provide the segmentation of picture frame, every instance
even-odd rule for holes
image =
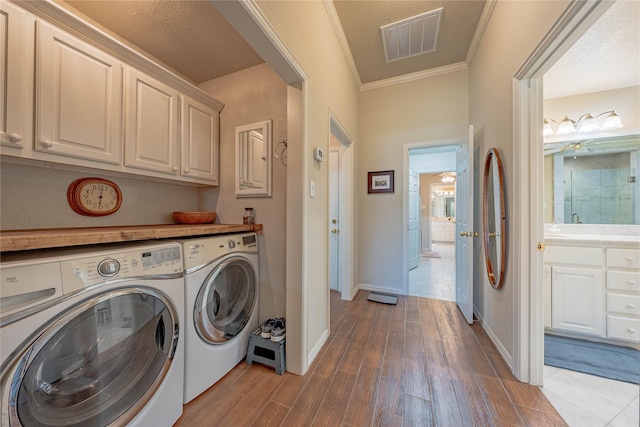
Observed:
[[[394,173],[393,169],[388,171],[384,171],[368,172],[368,194],[383,193],[394,193]]]

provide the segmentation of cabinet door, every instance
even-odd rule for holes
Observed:
[[[127,120],[125,134],[125,166],[172,175],[178,175],[179,156],[178,123],[179,94],[175,89],[132,68],[127,67],[125,72],[126,90],[125,108]]]
[[[2,148],[1,154],[17,156],[30,156],[32,144],[33,103],[34,39],[35,17],[3,0],[0,4],[0,40],[4,40],[0,44],[0,144]]]
[[[207,180],[214,185],[218,185],[219,145],[219,113],[213,109],[186,96],[182,96],[181,130],[182,158],[182,175]]]
[[[560,267],[552,266],[552,327],[556,329],[583,333],[592,335],[603,336],[604,310],[604,291],[602,270],[595,269]]]
[[[37,126],[35,147],[36,151],[63,156],[93,160],[113,164],[121,164],[122,130],[122,64],[114,58],[78,39],[43,22],[38,21],[36,83]]]

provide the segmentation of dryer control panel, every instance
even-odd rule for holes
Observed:
[[[243,234],[236,234],[189,240],[184,242],[185,269],[188,271],[202,266],[228,254],[235,253],[246,253],[257,254],[258,250],[257,235],[254,233],[247,233]]]

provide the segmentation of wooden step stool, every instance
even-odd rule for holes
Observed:
[[[251,365],[256,362],[273,367],[278,375],[282,375],[285,371],[285,339],[279,342],[274,342],[267,338],[261,337],[259,329],[251,333],[249,341],[246,359],[246,364]]]

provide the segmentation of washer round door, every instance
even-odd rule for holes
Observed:
[[[241,332],[249,321],[255,307],[257,299],[256,274],[252,265],[245,257],[232,257],[219,264],[207,277],[201,286],[197,296],[194,308],[194,323],[196,331],[202,339],[211,344],[222,344],[232,339]]]
[[[162,382],[171,364],[178,339],[178,320],[176,312],[171,303],[163,294],[152,289],[137,287],[116,290],[93,297],[63,312],[48,325],[33,334],[6,371],[3,364],[2,381],[3,407],[8,409],[9,425],[42,426],[88,426],[125,425],[146,405]]]

